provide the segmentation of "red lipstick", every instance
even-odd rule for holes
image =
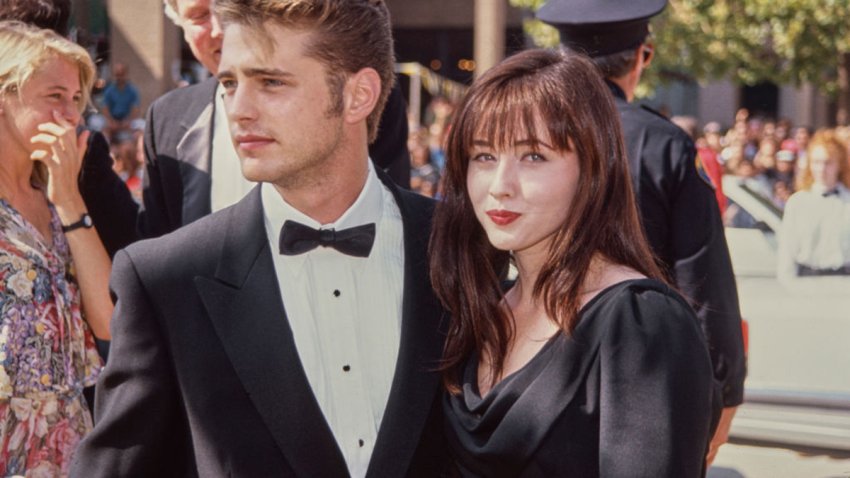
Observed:
[[[503,226],[507,225],[513,222],[521,216],[521,214],[515,212],[504,210],[490,210],[486,212],[486,213],[496,225]]]

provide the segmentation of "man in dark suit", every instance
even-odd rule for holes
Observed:
[[[175,90],[158,99],[148,111],[145,138],[146,171],[144,193],[144,210],[139,219],[139,230],[143,237],[157,237],[234,203],[254,186],[239,173],[238,159],[228,136],[220,88],[214,77],[196,85]],[[214,75],[218,72],[221,50],[222,31],[210,9],[211,0],[164,0],[166,14],[183,30],[185,39],[196,58]],[[378,166],[386,170],[395,182],[405,188],[409,188],[410,160],[406,145],[408,129],[405,103],[400,88],[395,85],[382,118],[377,139],[370,146],[370,156]]]
[[[392,41],[387,8],[381,0],[217,0],[215,8],[225,28],[220,77],[230,126],[245,178],[260,183],[242,201],[161,238],[137,243],[117,254],[111,283],[118,301],[113,319],[111,356],[98,384],[95,429],[79,446],[71,476],[315,476],[439,476],[446,464],[439,401],[441,389],[437,370],[442,347],[441,310],[429,284],[426,251],[433,203],[399,188],[368,160],[368,140],[374,138],[393,75]]]
[[[607,80],[619,112],[635,190],[638,198],[642,222],[650,244],[683,295],[690,299],[705,332],[716,380],[720,383],[724,410],[709,452],[709,464],[720,445],[725,442],[736,407],[742,403],[746,370],[738,296],[722,222],[712,186],[696,155],[694,144],[685,132],[654,111],[631,103],[643,70],[650,64],[655,49],[648,38],[649,18],[659,13],[666,6],[667,0],[652,0],[637,2],[626,0],[599,2],[595,0],[551,0],[536,13],[539,19],[558,27],[562,44],[565,48],[589,55]]]

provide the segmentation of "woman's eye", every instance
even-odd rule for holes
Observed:
[[[473,156],[473,160],[476,161],[482,162],[495,160],[494,156],[488,153],[481,153]]]
[[[525,155],[525,158],[533,162],[539,162],[546,161],[546,159],[542,154],[533,152]]]

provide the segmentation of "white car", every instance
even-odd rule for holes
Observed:
[[[745,403],[739,410],[733,423],[731,437],[837,450],[850,450],[850,276],[804,277],[781,282],[776,277],[776,233],[781,223],[781,211],[740,178],[726,175],[723,180],[723,190],[729,201],[730,224],[725,230],[737,282],[742,315],[748,325],[748,376],[745,386]]]

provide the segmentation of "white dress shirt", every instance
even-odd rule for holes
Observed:
[[[403,231],[400,211],[390,191],[381,183],[370,160],[368,178],[357,200],[335,223],[322,225],[286,203],[271,184],[262,184],[262,197],[267,235],[273,251],[275,269],[286,313],[300,359],[313,392],[344,456],[352,477],[365,476],[388,398],[399,349],[404,268]],[[279,234],[285,220],[293,220],[316,229],[344,229],[374,222],[376,226],[375,242],[368,258],[361,258],[345,255],[331,248],[320,247],[300,255],[286,256],[278,253]]]
[[[850,265],[850,190],[839,183],[836,193],[825,196],[823,189],[813,185],[812,190],[802,190],[795,193],[790,197],[785,207],[779,239],[779,246],[777,263],[779,276],[785,278],[796,275],[796,265],[800,264],[817,269],[834,269]]]
[[[256,184],[244,178],[241,169],[241,163],[232,141],[223,100],[223,88],[219,84],[216,88],[211,155],[211,211],[215,212],[230,206],[242,199]]]

